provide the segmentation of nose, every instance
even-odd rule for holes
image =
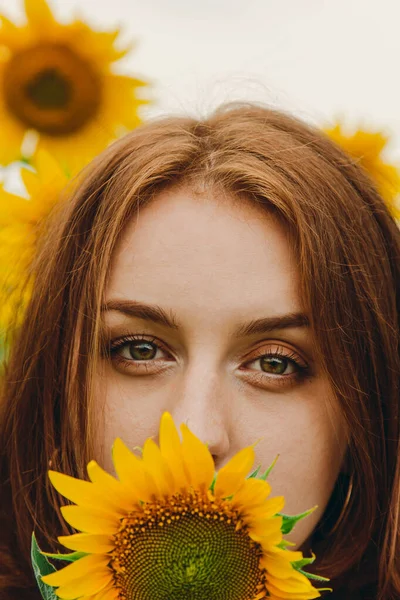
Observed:
[[[213,456],[217,470],[225,463],[230,452],[231,438],[229,393],[227,389],[227,383],[223,381],[223,376],[210,368],[199,367],[188,370],[175,389],[170,404],[170,411],[178,428],[181,423],[186,424],[189,428],[202,442],[207,444],[208,448]]]

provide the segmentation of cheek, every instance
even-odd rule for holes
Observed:
[[[116,475],[112,461],[112,447],[114,440],[118,437],[131,449],[137,446],[142,447],[146,439],[157,434],[158,430],[161,411],[157,407],[156,398],[151,398],[151,391],[150,386],[148,391],[141,389],[142,402],[133,401],[131,386],[124,384],[119,376],[108,369],[98,372],[94,386],[95,405],[94,410],[94,445],[95,459],[106,471]],[[150,411],[145,408],[152,405],[155,409]]]
[[[279,435],[273,433],[269,438],[267,447],[263,448],[262,455],[269,459],[266,463],[261,455],[258,460],[267,466],[278,453],[279,458],[268,479],[272,487],[272,496],[285,496],[285,504],[283,513],[291,515],[303,512],[317,506],[313,513],[298,523],[287,539],[296,543],[296,549],[309,537],[322,516],[327,505],[343,462],[347,445],[343,425],[340,417],[327,407],[327,403],[321,404],[312,401],[312,396],[311,400],[299,402],[288,411],[284,419],[280,416],[278,420],[283,422],[275,428]]]

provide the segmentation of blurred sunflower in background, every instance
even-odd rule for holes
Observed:
[[[390,138],[381,132],[373,132],[359,129],[352,133],[348,132],[344,133],[344,127],[339,123],[332,127],[325,129],[325,133],[344,150],[357,161],[359,165],[367,172],[373,181],[391,213],[396,220],[400,220],[400,167],[386,162],[383,157],[383,154]]]
[[[111,69],[114,63],[127,54],[130,48],[119,50],[114,46],[120,31],[104,32],[93,31],[84,21],[76,20],[66,25],[57,22],[45,0],[25,0],[26,24],[18,26],[4,16],[0,16],[0,118],[4,143],[0,144],[0,165],[22,158],[21,147],[27,132],[34,131],[38,137],[38,148],[46,148],[62,163],[76,170],[101,151],[111,141],[141,123],[137,107],[148,102],[136,96],[137,88],[147,84],[142,80],[124,75],[114,74]]]
[[[18,326],[23,315],[24,309],[30,297],[32,281],[29,277],[29,270],[36,251],[38,239],[42,232],[45,220],[59,200],[62,192],[70,179],[54,158],[46,150],[39,150],[32,159],[33,166],[26,165],[21,170],[21,176],[26,192],[25,196],[14,194],[0,186],[0,294],[2,301],[0,305],[0,339],[3,345],[2,352],[5,353],[5,338],[11,324]]]

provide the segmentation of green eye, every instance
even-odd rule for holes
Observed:
[[[260,363],[263,370],[270,373],[279,375],[285,372],[289,364],[289,360],[285,358],[276,357],[272,357],[267,356],[267,357],[260,357]]]
[[[130,357],[131,358],[137,360],[150,360],[154,358],[157,352],[157,350],[154,345],[148,342],[132,342],[127,347]]]

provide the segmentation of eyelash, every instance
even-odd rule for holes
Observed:
[[[296,368],[296,372],[287,375],[271,374],[261,371],[250,371],[246,378],[256,385],[262,385],[269,382],[277,386],[288,386],[293,385],[303,380],[309,375],[310,369],[307,364],[302,364],[303,361],[294,353],[285,353],[279,346],[276,351],[261,353],[245,363],[247,365],[263,358],[279,358],[287,360]],[[151,364],[154,360],[144,361],[127,360],[116,352],[128,344],[137,341],[144,341],[154,345],[168,354],[170,354],[163,344],[157,338],[142,334],[136,334],[134,335],[127,335],[113,340],[109,343],[108,354],[112,361],[116,361],[126,370],[132,369],[133,364],[135,370],[144,374],[148,373],[154,375],[165,369],[161,367],[154,369]]]

